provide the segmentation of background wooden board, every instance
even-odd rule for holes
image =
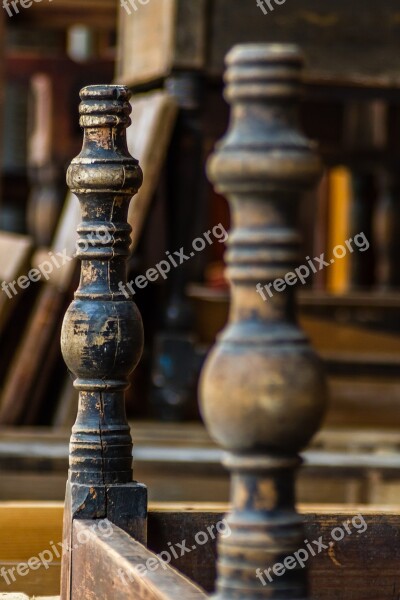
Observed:
[[[226,53],[234,44],[253,42],[290,42],[299,44],[304,51],[308,64],[307,77],[312,80],[336,81],[342,83],[351,82],[362,85],[387,86],[400,84],[400,12],[397,0],[387,0],[378,4],[372,0],[354,0],[350,3],[346,0],[304,0],[288,1],[274,6],[273,10],[264,15],[254,0],[208,0],[207,5],[199,0],[154,0],[130,16],[121,8],[120,57],[125,54],[118,74],[123,82],[134,86],[169,76],[172,68],[182,67],[182,56],[186,56],[184,67],[190,69],[204,69],[208,75],[221,77]],[[164,18],[164,27],[160,33],[160,25]],[[187,4],[191,5],[190,12],[185,8]],[[156,44],[148,43],[148,40],[156,40]],[[185,19],[176,18],[184,13]]]
[[[304,454],[305,463],[300,471],[298,479],[298,498],[303,502],[316,503],[393,503],[398,501],[400,490],[400,434],[396,431],[382,431],[347,429],[326,429],[317,435],[311,447]],[[229,481],[227,472],[221,464],[221,452],[212,442],[201,425],[178,425],[139,423],[133,425],[134,446],[134,478],[147,484],[151,501],[226,501],[229,493]],[[68,464],[68,449],[69,431],[23,430],[6,430],[0,433],[0,500],[60,500],[64,498]]]
[[[164,164],[177,114],[177,106],[173,97],[163,90],[134,96],[132,100],[132,125],[127,131],[127,138],[128,148],[132,156],[138,159],[142,169],[144,177],[143,184],[138,193],[131,202],[128,215],[128,221],[132,228],[132,249],[134,249],[139,241],[148,210],[159,180],[161,171]]]
[[[393,600],[400,589],[400,574],[397,565],[400,548],[400,516],[394,507],[389,508],[354,506],[343,509],[336,505],[325,508],[299,507],[305,518],[305,540],[318,540],[321,536],[326,544],[331,538],[331,531],[356,515],[361,514],[367,524],[365,533],[357,534],[355,528],[352,535],[348,535],[325,551],[309,560],[311,588],[310,596],[315,600],[378,600]],[[210,509],[197,507],[198,513],[194,508],[166,511],[160,510],[155,506],[149,513],[149,547],[155,552],[159,552],[168,547],[168,542],[176,543],[186,537],[189,546],[197,531],[207,531],[207,527],[220,520],[225,516],[220,506]],[[170,563],[188,576],[193,578],[208,591],[212,590],[215,577],[216,544],[212,539],[208,544]]]
[[[342,81],[351,79],[363,81],[373,77],[377,82],[400,84],[400,64],[399,60],[400,40],[399,6],[397,0],[386,0],[378,4],[372,0],[354,0],[350,3],[346,0],[299,0],[294,3],[287,1],[264,16],[253,0],[213,0],[213,14],[208,71],[214,75],[222,72],[224,56],[227,50],[232,44],[253,41],[276,42],[294,42],[301,46],[307,58],[307,76],[315,79],[326,78],[337,79]]]
[[[4,232],[0,232],[0,282],[10,283],[18,279],[19,276],[27,274],[30,268],[29,263],[33,245],[33,241],[30,237]],[[8,290],[12,297],[11,297],[3,290],[0,291],[0,331],[4,327],[11,312],[20,298],[25,291],[17,286],[14,288],[18,291],[18,295],[13,295],[12,290]]]
[[[171,67],[173,59],[173,43],[175,32],[176,4],[175,0],[159,0],[142,6],[131,16],[121,6],[119,21],[119,48],[117,66],[116,80],[120,83],[128,84],[135,80],[142,82],[162,78]],[[140,52],[140,60],[136,60]]]
[[[1,281],[11,282],[22,273],[23,268],[28,265],[29,254],[32,247],[32,241],[31,237],[5,232],[0,232],[0,277]]]
[[[164,78],[171,72],[172,68],[189,69],[202,69],[205,63],[206,21],[207,0],[153,0],[129,16],[121,6],[119,24],[119,45],[117,81],[129,85],[137,85]]]
[[[62,540],[62,530],[63,504],[46,502],[39,505],[32,503],[0,503],[0,570],[2,566],[7,570],[38,555],[46,549],[50,549],[52,541],[56,544]],[[31,570],[23,577],[15,573],[16,581],[8,585],[3,577],[0,577],[0,592],[23,591],[30,594],[43,595],[59,594],[61,560],[55,556],[48,569]]]

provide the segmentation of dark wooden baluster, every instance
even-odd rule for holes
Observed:
[[[295,508],[294,476],[300,463],[298,454],[319,428],[325,410],[326,390],[322,366],[294,319],[293,287],[288,285],[285,290],[264,300],[256,290],[256,283],[268,284],[294,270],[298,257],[299,238],[295,226],[300,193],[315,182],[320,172],[320,163],[311,145],[298,130],[297,107],[300,91],[302,59],[297,47],[289,45],[246,45],[235,47],[228,56],[226,99],[232,104],[232,117],[228,133],[219,145],[209,164],[209,174],[218,191],[227,196],[231,205],[234,221],[227,252],[228,274],[232,291],[230,321],[207,360],[201,383],[202,412],[211,435],[227,452],[225,465],[232,471],[232,514],[228,517],[232,534],[219,540],[217,597],[222,599],[279,598],[307,599],[307,571],[297,565],[279,576],[270,571],[271,582],[263,571],[272,568],[304,545],[303,523]]]
[[[130,199],[138,190],[142,181],[142,173],[137,161],[130,156],[126,144],[126,129],[130,124],[130,95],[126,87],[118,86],[91,86],[81,90],[80,123],[84,130],[84,142],[81,154],[73,160],[67,175],[68,186],[80,199],[83,220],[78,229],[79,237],[77,257],[82,261],[80,285],[64,320],[62,335],[62,349],[65,362],[75,378],[74,385],[79,391],[79,408],[70,443],[70,467],[67,487],[64,529],[64,539],[69,539],[72,519],[108,519],[141,541],[145,541],[146,511],[146,487],[132,481],[132,441],[125,413],[124,398],[128,375],[140,360],[143,343],[143,330],[140,314],[132,300],[127,300],[120,282],[126,283],[126,261],[129,251],[131,229],[126,220]],[[69,556],[64,562],[62,580],[62,599],[69,599],[71,560]]]

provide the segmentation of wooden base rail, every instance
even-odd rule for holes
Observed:
[[[92,533],[93,521],[76,522],[77,531],[89,529],[90,545],[83,544],[78,551],[80,558],[77,564],[90,565],[91,573],[102,572],[96,598],[128,598],[141,587],[150,595],[153,583],[165,585],[157,576],[166,572],[162,567],[154,571],[149,581],[138,579],[135,566],[145,563],[149,559],[186,539],[191,552],[172,558],[168,570],[172,583],[188,593],[193,589],[175,569],[207,592],[214,591],[216,540],[210,536],[206,544],[197,546],[196,550],[190,549],[197,532],[205,532],[221,520],[229,509],[228,505],[157,503],[149,506],[148,523],[148,550],[113,525],[112,536]],[[322,537],[325,543],[331,539],[331,532],[336,527],[343,529],[343,523],[360,514],[367,524],[367,530],[359,534],[351,525],[352,535],[346,535],[332,547],[309,559],[313,600],[334,600],[339,597],[345,600],[376,600],[376,589],[379,589],[379,600],[393,600],[393,590],[399,589],[400,581],[397,565],[397,558],[400,552],[400,507],[361,506],[300,506],[299,511],[305,521],[305,539],[311,542]],[[0,503],[0,566],[9,569],[27,561],[49,547],[51,542],[58,543],[61,539],[63,504],[59,503]],[[0,575],[0,593],[23,591],[30,595],[57,595],[59,590],[60,560],[43,569],[30,572],[23,577],[16,574],[16,581],[9,587]],[[88,584],[89,574],[84,575],[82,566],[82,578],[76,580],[82,594],[81,599],[86,597],[83,591]],[[129,586],[124,586],[118,569],[125,571]],[[195,586],[195,597],[205,597]],[[121,596],[109,595],[113,589],[121,592]],[[130,581],[129,575],[133,570],[132,577],[136,583]],[[102,563],[107,555],[107,567]]]
[[[77,548],[74,558],[75,567],[72,579],[72,595],[77,598],[90,598],[95,594],[96,599],[107,598],[124,598],[128,600],[175,600],[180,597],[189,600],[206,600],[206,593],[173,568],[166,564],[160,565],[160,562],[154,554],[113,524],[111,537],[92,529],[93,521],[75,521],[74,526],[74,533],[73,538]],[[88,538],[87,544],[78,544],[78,540],[83,536]],[[150,567],[149,571],[146,566]]]

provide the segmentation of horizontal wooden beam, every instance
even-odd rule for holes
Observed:
[[[400,584],[397,557],[400,552],[400,540],[398,536],[400,525],[400,507],[360,506],[310,506],[300,505],[299,510],[305,517],[306,537],[309,542],[323,538],[324,543],[331,541],[331,532],[336,527],[343,527],[343,523],[358,515],[362,516],[367,525],[367,530],[360,534],[351,523],[352,535],[346,535],[331,548],[309,559],[310,563],[314,600],[333,600],[339,597],[343,600],[376,600],[379,589],[379,600],[393,600],[393,589],[397,589]],[[185,538],[190,552],[176,559],[172,556],[171,564],[208,591],[212,590],[215,578],[215,540],[210,536],[209,542],[192,550],[193,540],[198,532],[205,531],[223,519],[230,506],[223,504],[155,503],[149,507],[149,546],[152,552],[159,553],[170,548],[169,544],[180,544]],[[59,543],[61,539],[63,504],[59,503],[0,503],[0,565],[9,569],[50,548],[50,542]],[[56,560],[49,568],[31,572],[23,577],[19,576],[10,588],[0,579],[0,591],[9,591],[23,589],[30,594],[58,594],[60,563]],[[130,544],[130,539],[124,534],[123,539]],[[362,524],[359,518],[355,523]]]
[[[345,508],[337,506],[321,507],[299,507],[305,518],[305,539],[318,551],[318,547],[313,541],[322,541],[326,547],[314,556],[309,553],[307,562],[310,568],[311,588],[311,597],[315,600],[377,600],[394,600],[394,590],[400,590],[400,573],[398,567],[398,558],[400,551],[400,539],[398,535],[400,524],[400,507],[394,508],[351,506]],[[189,508],[169,511],[155,507],[149,512],[149,546],[156,553],[161,552],[184,537],[190,549],[198,531],[204,532],[224,518],[224,512],[217,507],[193,510]],[[215,540],[210,538],[207,544],[199,547],[182,557],[172,560],[171,564],[178,568],[208,591],[212,591],[215,579],[215,557],[216,551]],[[335,541],[332,536],[338,538],[343,534],[343,539]],[[345,523],[351,533],[346,533]],[[265,565],[266,570],[275,565]],[[301,547],[307,549],[306,543]]]
[[[393,433],[386,442],[384,433],[369,450],[357,451],[357,433],[353,432],[354,439],[351,454],[343,444],[342,449],[330,450],[327,446],[323,449],[311,449],[302,453],[304,461],[303,468],[305,472],[311,470],[320,474],[331,475],[346,474],[353,476],[372,469],[381,471],[384,476],[395,479],[400,478],[400,455],[394,451],[400,444],[400,440],[396,441]],[[137,444],[133,453],[137,468],[158,467],[167,468],[176,473],[181,472],[204,473],[209,476],[225,474],[225,470],[221,463],[222,451],[212,447],[182,447],[148,446]],[[0,468],[4,471],[38,472],[39,475],[47,472],[66,473],[68,452],[67,443],[56,442],[0,441]],[[393,452],[375,454],[379,446],[392,446]],[[322,437],[319,445],[324,441]]]
[[[72,598],[123,598],[127,600],[176,600],[181,597],[187,600],[206,600],[207,596],[201,589],[167,564],[160,561],[153,553],[116,526],[111,526],[107,532],[93,526],[93,521],[75,521],[73,528],[73,540],[74,548],[72,566]]]

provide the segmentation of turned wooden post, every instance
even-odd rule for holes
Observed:
[[[265,572],[305,545],[302,521],[295,509],[294,477],[300,461],[298,453],[309,441],[320,425],[326,401],[326,387],[321,364],[295,320],[293,286],[289,285],[280,293],[272,289],[272,298],[265,290],[264,297],[255,289],[257,284],[266,285],[294,270],[299,260],[299,236],[296,230],[296,215],[300,193],[315,183],[320,172],[320,163],[311,146],[298,129],[297,108],[301,85],[302,56],[294,45],[238,45],[227,55],[226,98],[232,106],[232,117],[228,132],[209,162],[209,175],[219,192],[226,195],[231,205],[233,221],[227,252],[227,274],[231,284],[231,306],[229,323],[207,359],[201,382],[202,411],[211,436],[227,451],[225,463],[232,474],[232,512],[228,519],[233,535],[219,540],[217,597],[225,600],[258,598],[307,599],[307,573],[297,565],[277,575],[270,570],[271,582]]]
[[[126,299],[123,285],[126,281],[126,260],[129,254],[131,228],[126,221],[131,197],[137,192],[142,182],[142,173],[137,161],[129,155],[126,143],[126,129],[130,124],[130,94],[126,87],[111,85],[107,86],[90,86],[81,90],[80,123],[84,130],[84,143],[80,155],[72,161],[67,174],[67,184],[80,200],[83,220],[78,229],[79,236],[77,256],[82,262],[80,284],[74,299],[65,316],[61,341],[64,360],[75,378],[74,385],[79,391],[79,408],[70,443],[70,463],[64,523],[64,539],[70,539],[72,519],[108,519],[141,541],[145,542],[147,498],[145,486],[132,481],[132,441],[125,413],[124,391],[128,386],[128,376],[140,359],[143,346],[143,329],[140,315],[133,301]],[[63,560],[62,599],[70,598],[70,586],[72,554]]]

